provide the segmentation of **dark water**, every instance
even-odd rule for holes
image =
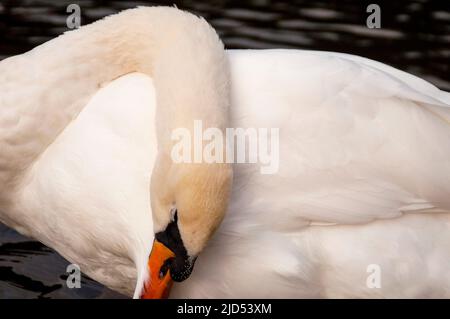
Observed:
[[[0,225],[0,299],[9,298],[124,298],[123,296],[104,287],[86,276],[82,277],[80,289],[68,289],[66,282],[68,275],[66,269],[69,262],[64,259],[54,251],[40,243],[24,237],[12,230],[1,224]]]
[[[224,0],[168,2],[157,1],[49,0],[0,0],[0,59],[24,52],[66,31],[67,4],[78,3],[82,11],[82,24],[86,24],[107,15],[138,5],[160,4],[169,5],[175,3],[178,7],[202,15],[217,29],[228,48],[290,48],[324,50],[350,53],[364,56],[386,63],[424,78],[442,89],[450,91],[450,0],[382,1],[373,0],[369,2],[353,0],[327,1],[312,1],[308,0],[286,1],[255,0],[251,1],[228,1]],[[67,261],[50,249],[0,225],[0,298],[109,298],[121,296],[84,277],[81,289],[68,289],[65,284]],[[367,29],[366,24],[366,8],[368,3],[377,3],[381,8],[381,29]]]

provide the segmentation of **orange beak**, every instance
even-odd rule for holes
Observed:
[[[161,274],[160,270],[164,263],[167,259],[175,257],[175,254],[163,244],[156,240],[154,240],[152,250],[148,262],[150,277],[145,284],[143,294],[141,295],[141,299],[157,299],[168,298],[172,284],[172,280],[170,274],[170,270],[167,271],[166,274]]]

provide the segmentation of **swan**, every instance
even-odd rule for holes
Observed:
[[[0,193],[0,210],[9,212],[1,215],[1,221],[60,250],[71,241],[78,256],[89,258],[93,250],[102,249],[103,242],[100,238],[94,245],[85,246],[95,237],[107,238],[108,232],[101,231],[110,227],[117,233],[130,231],[130,237],[119,240],[105,251],[105,257],[118,255],[118,267],[125,263],[122,251],[129,248],[128,256],[134,253],[129,244],[140,245],[139,250],[147,254],[151,251],[143,240],[150,239],[138,232],[151,233],[146,223],[126,215],[111,216],[104,211],[90,217],[81,216],[76,212],[70,216],[64,213],[53,217],[38,212],[37,207],[29,202],[39,189],[48,189],[47,183],[29,187],[40,173],[39,163],[60,134],[79,113],[99,88],[114,79],[131,72],[140,72],[152,76],[157,94],[157,111],[155,115],[157,144],[148,147],[157,146],[157,157],[153,166],[146,168],[152,172],[148,186],[152,208],[146,211],[152,221],[156,240],[150,256],[143,259],[140,253],[130,257],[139,265],[139,286],[146,282],[145,297],[159,297],[167,293],[171,280],[182,281],[188,277],[196,259],[223,218],[227,206],[232,180],[232,167],[230,163],[176,163],[171,160],[171,132],[180,127],[193,130],[193,118],[219,130],[224,129],[228,120],[229,96],[228,64],[223,45],[215,31],[205,20],[175,8],[156,7],[128,10],[48,42],[25,54],[7,59],[0,64],[1,128],[0,146],[2,153],[0,160],[0,182],[7,190]],[[70,228],[81,221],[93,222],[85,232],[69,232]],[[147,265],[158,269],[154,274],[164,273],[162,278],[148,276]],[[46,206],[58,205],[49,198]],[[126,230],[127,223],[139,228]],[[55,232],[61,234],[57,241],[53,241]]]
[[[173,285],[170,296],[175,298],[272,297],[299,298],[450,297],[450,142],[450,95],[416,77],[375,61],[347,54],[297,50],[227,50],[222,66],[209,65],[214,75],[198,73],[193,62],[204,52],[172,49],[172,62],[181,56],[187,65],[166,66],[159,71],[174,72],[169,76],[131,67],[126,74],[116,73],[106,67],[92,71],[92,65],[107,46],[97,47],[96,37],[105,35],[83,26],[24,55],[0,62],[0,146],[0,180],[5,186],[0,194],[0,221],[52,247],[68,260],[78,264],[84,273],[115,290],[134,297],[166,296],[172,269],[160,280],[159,269],[166,258],[175,254],[154,240],[162,230],[181,224],[181,213],[154,204],[157,188],[164,188],[167,181],[165,147],[160,145],[172,127],[166,121],[176,121],[188,127],[197,116],[215,126],[213,112],[219,112],[219,127],[280,128],[278,172],[261,175],[260,164],[233,164],[233,185],[228,167],[216,166],[213,172],[227,181],[214,181],[222,196],[211,198],[225,211],[202,215],[204,225],[195,228],[202,233],[200,248],[192,249],[199,257],[188,279]],[[202,85],[196,93],[223,92],[208,101],[226,101],[227,82],[230,90],[229,104],[197,109],[192,103],[192,114],[176,119],[186,103],[161,115],[161,94],[173,87],[172,103],[198,83]],[[127,11],[102,21],[109,31],[123,17],[124,25],[138,23],[137,16],[173,14],[165,27],[184,15],[174,9],[152,8]],[[61,54],[61,64],[41,76],[40,64],[57,62],[61,48],[76,48],[79,54],[73,58]],[[372,269],[379,271],[380,281],[374,286],[369,283]],[[96,82],[88,76],[107,72],[103,81]],[[91,79],[90,94],[78,94]],[[126,47],[136,53],[142,45],[127,43]],[[36,95],[40,87],[52,89],[44,96]],[[113,46],[118,35],[113,33],[108,44]],[[63,101],[76,101],[63,110]],[[164,288],[151,290],[152,281]],[[33,64],[41,52],[43,59]],[[154,179],[156,169],[163,174]],[[63,72],[70,72],[66,83]],[[131,40],[138,41],[141,35],[137,34]],[[158,259],[149,258],[156,251]],[[47,102],[34,105],[37,99]],[[202,50],[205,43],[196,43]]]

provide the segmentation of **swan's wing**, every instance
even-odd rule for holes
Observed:
[[[371,69],[385,75],[385,78],[381,87],[382,89],[386,89],[386,87],[391,86],[398,88],[396,94],[401,98],[422,103],[433,111],[440,115],[448,122],[450,122],[450,93],[440,90],[436,87],[428,82],[420,78],[382,63],[369,59],[358,56],[348,54],[332,52],[311,51],[309,52],[319,55],[323,55],[332,58],[340,58],[360,65],[365,68]]]
[[[279,168],[274,175],[263,175],[256,165],[237,165],[235,191],[230,210],[237,220],[245,217],[239,215],[242,210],[262,216],[261,223],[295,229],[300,225],[311,223],[336,223],[343,224],[364,223],[377,219],[396,217],[408,212],[450,212],[450,95],[418,78],[374,61],[347,55],[322,52],[271,50],[267,51],[230,51],[233,100],[233,125],[239,127],[274,127],[280,129],[279,148]]]
[[[152,80],[143,74],[132,73],[113,81],[98,91],[75,120],[71,122],[42,155],[29,171],[27,182],[15,199],[17,206],[10,214],[15,218],[14,223],[21,226],[21,231],[52,247],[68,260],[79,265],[82,271],[94,279],[114,289],[131,296],[135,287],[140,291],[147,274],[147,261],[153,238],[149,188],[151,172],[147,168],[153,166],[156,155],[156,131],[154,127],[155,95]],[[31,215],[34,219],[32,223],[26,222]]]

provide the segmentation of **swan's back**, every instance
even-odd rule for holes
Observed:
[[[254,187],[255,200],[263,211],[270,207],[290,217],[295,216],[310,221],[349,224],[370,222],[374,219],[396,217],[408,211],[450,212],[450,110],[450,95],[422,80],[377,62],[347,55],[309,51],[270,50],[266,51],[231,51],[232,97],[232,123],[234,127],[256,127],[279,128],[279,170],[273,175],[259,175],[259,170],[237,165],[236,172],[248,175],[242,183]]]
[[[279,128],[279,170],[273,175],[262,175],[257,164],[236,164],[233,192],[228,213],[218,233],[199,260],[190,281],[175,287],[174,297],[263,297],[450,297],[450,250],[450,123],[450,96],[425,81],[377,62],[353,56],[322,52],[270,50],[266,51],[230,51],[232,87],[232,127]],[[376,265],[380,267],[382,274],[381,289],[372,289],[365,283]]]

